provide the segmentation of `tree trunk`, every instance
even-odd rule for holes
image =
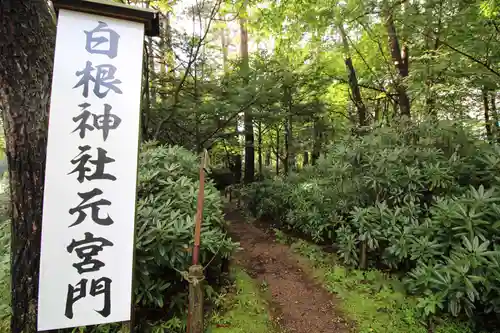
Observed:
[[[223,64],[224,74],[226,74],[229,72],[228,59],[228,42],[226,34],[226,27],[223,27],[220,32],[221,44],[222,53],[223,59]]]
[[[360,254],[360,269],[365,270],[367,269],[367,246],[366,241],[362,241],[361,243]]]
[[[268,167],[271,165],[271,153],[270,151],[266,151],[265,160],[265,166]]]
[[[392,118],[392,119],[396,118],[398,114],[399,100],[392,102],[393,111]],[[388,119],[388,123],[389,125],[389,121]]]
[[[437,117],[436,102],[436,94],[433,90],[434,83],[439,79],[440,73],[433,73],[432,68],[432,64],[436,61],[433,58],[437,56],[437,52],[440,45],[440,37],[442,28],[443,18],[444,0],[439,0],[439,4],[433,1],[425,2],[425,6],[426,26],[424,32],[425,48],[424,53],[426,56],[424,60],[425,68],[424,72],[425,92],[425,107],[426,113],[434,117]],[[408,26],[405,30],[408,32],[412,30],[412,26]],[[404,3],[407,9],[409,2]]]
[[[151,112],[151,106],[155,104],[156,98],[156,92],[154,88],[154,60],[153,41],[152,37],[148,37],[145,46],[145,56],[143,60],[143,77],[144,79],[142,87],[143,97],[142,101],[141,124],[141,140],[145,141],[149,139],[148,133],[149,123]],[[149,8],[150,4],[150,1],[146,1],[146,8]]]
[[[492,91],[491,96],[491,113],[493,118],[494,124],[496,141],[500,143],[500,128],[499,117],[498,112],[496,106],[496,91]]]
[[[321,144],[321,130],[322,130],[319,126],[319,120],[316,119],[314,122],[314,127],[313,132],[314,130],[313,137],[313,149],[311,159],[312,165],[315,165],[320,156]]]
[[[383,122],[385,119],[385,124],[388,125],[390,124],[389,111],[389,106],[390,102],[389,98],[385,98],[387,99],[384,99],[384,104],[382,117]]]
[[[260,181],[262,178],[262,171],[263,167],[262,154],[262,123],[263,122],[259,121],[258,126],[258,161],[259,177]]]
[[[236,184],[240,184],[241,183],[242,173],[242,158],[240,154],[236,154],[235,156],[234,154],[234,164],[233,162],[234,167],[233,169],[233,173],[235,176],[235,182]]]
[[[374,111],[374,122],[378,123],[380,120],[380,101],[382,101],[378,98],[379,99],[376,99]]]
[[[307,166],[309,163],[309,154],[306,150],[303,154],[303,166]]]
[[[279,154],[280,148],[280,133],[279,124],[276,128],[276,149],[275,153],[276,161],[276,175],[279,175],[279,170],[280,158]]]
[[[245,160],[244,183],[247,184],[254,181],[255,157],[254,142],[253,121],[251,111],[248,107],[244,114],[245,144]],[[249,65],[248,42],[246,1],[242,7],[240,14],[241,51],[241,56],[242,66],[241,64],[242,76],[248,85],[249,69]]]
[[[287,114],[284,125],[285,127],[285,135],[284,140],[285,150],[284,173],[286,175],[288,175],[291,166],[293,168],[295,159],[293,154],[292,143],[292,96],[291,87],[285,82],[283,88],[283,108],[286,114]],[[285,81],[290,80],[286,76]]]
[[[173,87],[175,79],[175,70],[174,72],[175,64],[175,59],[173,47],[172,31],[171,24],[171,13],[170,11],[166,13],[165,39],[166,41],[166,60],[165,58],[167,69],[167,80]]]
[[[0,107],[3,111],[3,118],[6,142],[6,154],[9,167],[9,174],[11,209],[11,263],[12,303],[11,332],[16,333],[22,332],[29,333],[36,332],[36,322],[42,210],[49,100],[52,73],[55,30],[55,25],[45,0],[20,1],[16,0],[2,0],[0,4],[0,11],[2,19],[0,23],[1,46],[0,59]]]
[[[147,83],[149,88],[150,85],[150,105],[155,106],[157,101],[156,88],[156,81],[155,62],[155,58],[153,44],[153,38],[149,36],[148,41],[148,57],[149,55],[148,62],[149,78],[150,82]]]
[[[482,92],[484,111],[484,115],[485,127],[487,139],[491,142],[493,141],[492,129],[490,119],[490,114],[488,97],[488,93],[487,89],[483,86]]]
[[[407,45],[403,45],[401,50],[392,14],[389,10],[386,10],[386,27],[388,34],[388,40],[392,58],[395,67],[398,73],[398,78],[396,83],[395,81],[395,89],[398,95],[398,101],[401,115],[409,117],[411,116],[410,107],[410,101],[407,93],[405,79],[409,74],[409,66],[408,62],[409,56],[409,49]]]
[[[344,50],[344,61],[346,66],[348,77],[349,86],[352,92],[352,98],[357,110],[358,116],[359,126],[367,126],[366,110],[366,106],[363,102],[355,70],[351,59],[349,46],[346,33],[341,22],[338,26],[342,38]]]
[[[288,116],[287,118],[284,125],[285,129],[284,142],[285,153],[284,168],[284,173],[286,177],[289,173],[289,126],[289,121]]]
[[[170,19],[172,13],[167,12],[161,20],[161,24],[163,29],[163,33],[161,37],[160,44],[160,72],[166,76],[167,81],[170,86],[173,86],[174,76],[174,69],[175,65],[174,58],[172,40],[172,31]]]
[[[156,82],[155,61],[155,57],[153,43],[153,38],[148,36],[147,42],[148,56],[148,60],[147,67],[149,78],[149,82],[146,83],[148,88],[150,87],[150,97],[149,101],[150,105],[154,107],[157,101],[156,88]],[[149,9],[150,1],[147,1],[146,5]]]
[[[148,87],[151,86],[150,102],[152,106],[156,106],[156,82],[155,61],[155,57],[153,45],[153,37],[149,37],[148,40],[148,56],[149,56],[148,60],[149,82],[147,82]]]
[[[147,53],[147,57],[144,58],[143,63],[143,86],[142,84],[143,92],[143,97],[142,101],[143,105],[141,115],[141,140],[145,141],[148,140],[148,123],[150,115],[150,92],[149,83],[150,79],[149,60],[151,56],[150,52],[149,43],[151,41],[151,37],[148,43]]]

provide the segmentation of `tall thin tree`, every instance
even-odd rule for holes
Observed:
[[[244,181],[246,183],[250,183],[254,181],[255,157],[254,142],[253,119],[250,108],[248,108],[244,114],[245,149],[245,158]],[[248,42],[247,19],[247,4],[245,0],[240,13],[241,52],[241,69],[242,75],[246,83],[248,84],[249,78],[249,61]]]

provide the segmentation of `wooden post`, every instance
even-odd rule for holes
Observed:
[[[203,333],[204,329],[203,318],[204,320],[203,305],[204,301],[203,294],[203,287],[202,283],[204,279],[203,271],[203,267],[200,265],[194,265],[189,267],[189,307],[190,311],[189,315],[188,330],[189,333]]]
[[[127,321],[129,322],[124,322],[121,327],[119,331],[119,333],[131,333],[133,332],[132,321]]]
[[[208,164],[208,152],[204,150],[200,164],[200,181],[197,204],[197,211],[195,225],[194,242],[192,264],[189,269],[187,279],[189,283],[189,303],[188,314],[187,333],[203,333],[203,291],[201,283],[204,279],[203,268],[199,263],[199,253],[201,238],[201,227],[203,216],[204,193],[205,171]]]

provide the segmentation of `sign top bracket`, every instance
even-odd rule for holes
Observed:
[[[53,0],[54,8],[58,14],[59,9],[64,9],[83,12],[86,13],[100,15],[142,23],[145,25],[145,34],[148,36],[159,36],[159,12],[151,9],[137,7],[105,0]]]

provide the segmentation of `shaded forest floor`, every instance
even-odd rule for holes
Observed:
[[[339,333],[350,332],[351,324],[345,320],[337,306],[338,300],[310,277],[300,262],[293,254],[289,246],[276,241],[274,236],[269,231],[247,222],[240,212],[229,206],[226,210],[226,218],[230,223],[230,231],[232,238],[239,242],[242,249],[234,255],[233,263],[244,268],[252,278],[256,280],[268,294],[271,316],[281,331],[288,333]]]

